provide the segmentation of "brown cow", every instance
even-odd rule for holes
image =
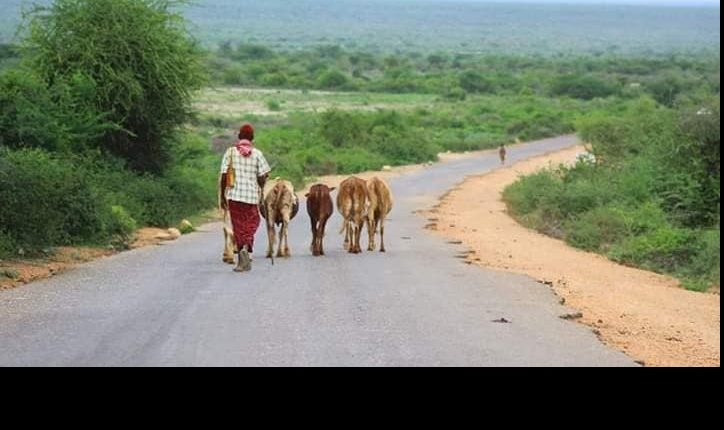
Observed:
[[[362,252],[360,242],[362,231],[366,217],[367,193],[366,181],[355,177],[350,177],[341,184],[339,190],[337,200],[338,210],[344,219],[342,231],[340,233],[345,233],[345,249],[354,254],[358,254]]]
[[[262,216],[266,219],[269,244],[267,258],[273,258],[274,252],[274,246],[276,242],[276,226],[281,226],[279,237],[279,244],[277,257],[290,257],[291,253],[288,241],[288,230],[290,221],[297,215],[299,208],[299,203],[292,184],[288,181],[277,179],[267,183],[264,189],[261,212]]]
[[[333,216],[334,210],[333,202],[330,193],[336,189],[322,184],[317,184],[312,187],[307,195],[307,209],[311,222],[313,240],[312,238],[311,251],[315,257],[325,255],[323,243],[324,239],[327,221]]]
[[[506,145],[501,145],[499,151],[499,155],[502,166],[506,164],[507,156],[507,150],[505,146]]]
[[[385,228],[385,223],[386,219],[393,207],[393,201],[392,194],[388,185],[379,178],[376,177],[369,180],[367,184],[369,203],[367,213],[367,224],[369,235],[369,251],[376,251],[375,237],[379,228],[381,244],[380,252],[386,252],[384,240]]]

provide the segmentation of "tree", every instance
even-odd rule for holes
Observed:
[[[494,92],[494,86],[491,81],[480,73],[476,71],[469,70],[463,73],[459,78],[461,88],[470,93],[490,93]]]
[[[336,89],[341,89],[349,83],[349,80],[347,76],[338,70],[333,70],[328,71],[321,75],[318,81],[320,88],[333,90]]]
[[[172,133],[189,118],[192,93],[202,85],[204,79],[200,51],[186,30],[184,17],[176,10],[185,1],[163,0],[56,0],[51,6],[34,8],[27,16],[27,35],[24,46],[32,68],[52,87],[58,81],[68,81],[82,75],[95,85],[95,93],[90,102],[97,112],[106,114],[106,119],[118,127],[108,129],[96,142],[97,146],[127,160],[129,166],[139,171],[160,172],[169,160]]]
[[[585,100],[592,100],[596,98],[605,98],[616,94],[619,90],[614,85],[594,77],[582,75],[565,75],[556,79],[552,87],[552,94],[556,96],[565,96]]]

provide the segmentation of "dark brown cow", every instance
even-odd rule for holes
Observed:
[[[311,251],[314,256],[321,256],[325,255],[324,248],[324,239],[327,222],[333,216],[334,210],[333,202],[330,193],[336,189],[322,184],[317,184],[312,187],[307,195],[307,210],[311,221],[313,240],[312,238]]]
[[[362,252],[360,243],[363,228],[365,223],[367,207],[367,187],[365,181],[355,177],[351,177],[344,181],[340,186],[337,199],[338,210],[344,219],[342,231],[340,233],[345,233],[345,249],[354,254],[359,254]]]

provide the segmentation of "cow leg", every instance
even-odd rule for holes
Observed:
[[[356,249],[356,251],[357,255],[358,254],[362,253],[361,243],[361,239],[364,229],[364,222],[362,219],[357,225]]]
[[[283,229],[284,247],[283,252],[284,250],[284,257],[291,257],[291,252],[289,244],[289,236],[288,238],[289,231],[289,226],[290,220],[286,219],[283,224]]]
[[[354,253],[354,227],[351,221],[350,221],[347,226],[348,231],[349,229],[349,235],[348,233],[349,239],[345,239],[345,247],[349,253]]]
[[[224,263],[231,264],[235,263],[234,253],[235,255],[235,246],[233,233],[230,232],[228,228],[224,227],[223,232],[224,232],[225,250],[224,248],[223,259]]]
[[[381,243],[381,247],[380,252],[385,253],[386,251],[384,239],[385,231],[385,225],[386,217],[382,215],[380,222],[380,229]]]
[[[284,229],[282,225],[279,230],[279,240],[277,252],[277,258],[282,258],[284,255],[283,251],[284,233]]]
[[[327,218],[322,217],[319,222],[318,236],[317,241],[317,256],[321,256],[325,255],[324,250],[324,239],[327,221]]]
[[[345,239],[344,244],[344,248],[347,252],[352,250],[352,221],[346,218],[345,217],[344,223]]]
[[[268,244],[267,258],[273,258],[274,250],[274,246],[276,241],[275,234],[275,228],[273,222],[267,221]]]
[[[318,239],[318,231],[317,220],[313,217],[311,217],[312,239],[312,243],[310,248],[310,252],[315,256],[318,256],[318,247],[317,243]]]
[[[370,214],[367,219],[367,225],[369,236],[369,242],[368,251],[375,251],[376,248],[375,237],[377,229],[377,221],[374,216],[374,214]]]
[[[354,249],[354,253],[359,255],[362,251],[361,250],[361,237],[363,229],[364,224],[364,220],[360,218],[360,219],[356,221],[355,226]]]

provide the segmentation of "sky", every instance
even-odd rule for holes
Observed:
[[[617,4],[647,5],[682,6],[720,6],[720,0],[448,0],[451,1],[488,2],[513,3],[559,3],[582,4]]]

